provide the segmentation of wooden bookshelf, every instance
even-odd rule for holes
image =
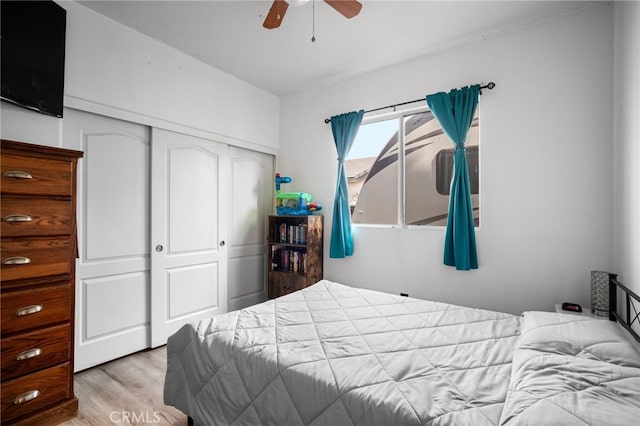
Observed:
[[[268,298],[275,298],[314,284],[323,278],[323,215],[295,216],[269,215],[268,249],[269,256],[268,267]]]

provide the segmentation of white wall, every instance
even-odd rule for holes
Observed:
[[[325,278],[350,284],[385,291],[515,313],[530,309],[552,310],[555,303],[566,301],[589,304],[589,270],[612,268],[612,197],[613,19],[612,5],[603,4],[577,13],[379,70],[316,90],[284,97],[281,102],[281,141],[278,171],[295,179],[286,189],[310,191],[323,206],[327,218]],[[477,233],[480,269],[465,273],[442,265],[443,228],[407,229],[355,227],[355,255],[346,259],[327,259],[336,173],[336,155],[329,126],[322,119],[350,110],[373,108],[468,84],[494,81],[498,87],[481,95],[481,227]]]
[[[59,1],[67,11],[67,32],[65,82],[65,106],[84,110],[127,120],[211,138],[223,142],[270,153],[276,152],[279,142],[279,98],[263,90],[250,85],[102,16],[74,2]],[[64,120],[41,115],[3,102],[1,106],[2,138],[56,146],[62,146],[61,136]]]
[[[619,279],[640,295],[640,2],[615,2],[615,32],[614,151],[614,174],[615,184],[614,207],[615,215],[614,236],[614,266],[613,271],[619,274]]]

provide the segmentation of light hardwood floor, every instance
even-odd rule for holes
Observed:
[[[79,412],[77,417],[58,426],[77,426],[94,425],[98,426],[118,424],[133,424],[187,426],[186,416],[178,410],[163,404],[163,386],[166,368],[166,346],[155,349],[139,352],[75,374],[75,393],[79,400]]]

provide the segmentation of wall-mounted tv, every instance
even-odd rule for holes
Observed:
[[[63,115],[66,16],[66,10],[52,1],[0,1],[0,30],[1,34],[0,45],[0,65],[1,99],[46,114],[59,117]]]

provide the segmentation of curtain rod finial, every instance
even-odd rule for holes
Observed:
[[[494,82],[490,82],[485,85],[479,87],[479,94],[482,94],[482,90],[486,88],[487,89],[491,90],[492,89],[496,86]]]

